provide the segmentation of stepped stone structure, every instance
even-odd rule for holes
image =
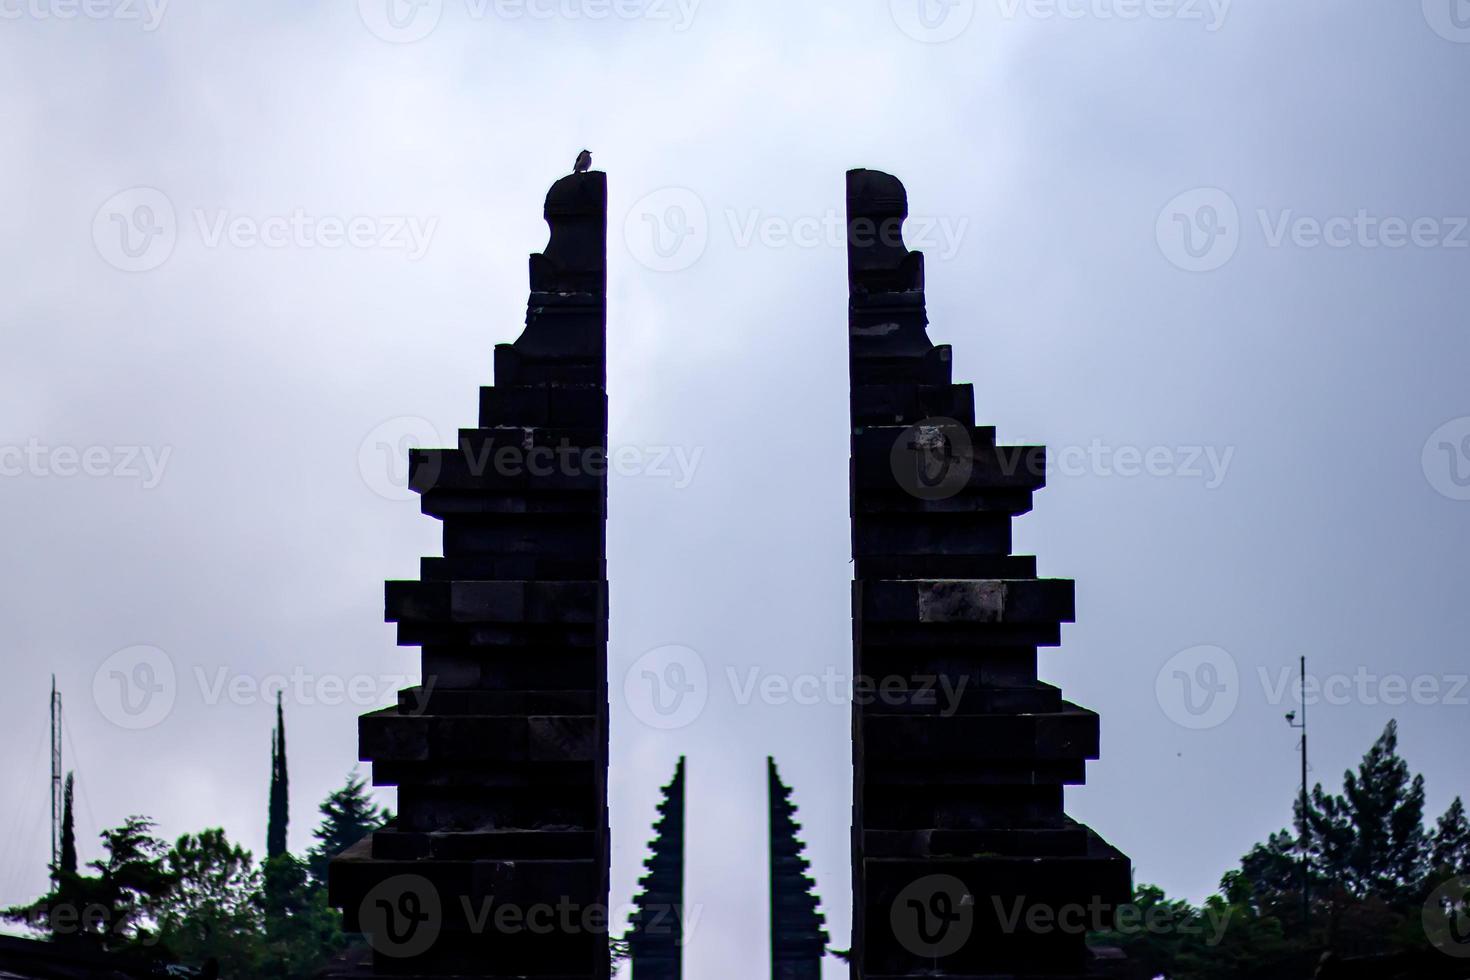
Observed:
[[[797,836],[801,826],[795,819],[797,808],[791,801],[792,790],[782,782],[774,758],[768,757],[768,800],[769,808],[771,976],[772,980],[820,980],[822,960],[828,941],[813,878],[808,874],[811,865],[804,855],[804,844]]]
[[[545,199],[550,244],[530,261],[531,290],[524,333],[494,350],[495,386],[481,389],[479,427],[461,430],[456,448],[411,450],[410,481],[426,513],[443,523],[443,557],[423,558],[419,580],[387,582],[386,611],[401,644],[422,647],[423,686],[402,692],[398,705],[361,717],[360,756],[371,763],[374,784],[398,786],[398,818],[332,862],[330,900],[344,911],[346,929],[367,933],[373,953],[356,974],[599,979],[609,977],[607,922],[609,850],[607,804],[608,718],[606,663],[606,181],[599,171],[559,179]]]
[[[654,825],[655,836],[650,846],[651,852],[644,865],[647,873],[640,878],[641,891],[635,898],[636,909],[630,919],[628,939],[632,977],[636,980],[678,980],[682,979],[685,833],[685,758],[680,756],[672,781],[663,788],[663,798],[658,806],[659,818]]]
[[[1084,940],[1084,929],[1100,928],[1131,895],[1131,865],[1124,855],[1063,813],[1063,786],[1085,781],[1085,762],[1099,753],[1099,716],[1063,700],[1058,689],[1037,680],[1037,648],[1060,644],[1060,624],[1074,620],[1073,582],[1037,578],[1035,558],[1011,555],[1011,519],[1030,511],[1033,493],[1046,483],[1043,448],[997,446],[994,429],[975,425],[972,385],[952,383],[950,349],[927,338],[923,255],[904,248],[900,230],[908,209],[905,188],[890,174],[857,169],[847,176],[849,273],[854,669],[859,684],[854,706],[853,915],[852,977],[870,980],[904,977],[1003,978],[1092,976],[1100,969]]]

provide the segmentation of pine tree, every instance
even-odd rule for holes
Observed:
[[[1470,825],[1462,798],[1456,797],[1446,812],[1438,821],[1432,840],[1431,862],[1437,873],[1456,875],[1470,874]]]
[[[364,779],[354,770],[343,787],[329,795],[318,807],[323,819],[313,833],[317,842],[308,852],[308,868],[313,881],[321,887],[325,887],[328,867],[331,859],[386,823],[391,819],[391,815],[373,802]]]
[[[289,820],[289,804],[285,730],[282,697],[278,691],[277,706],[277,719],[272,741],[272,767],[270,791],[267,841],[267,861],[287,853],[287,832]]]
[[[1423,776],[1410,776],[1408,765],[1397,753],[1397,723],[1392,720],[1361,762],[1357,773],[1345,773],[1343,798],[1356,835],[1351,866],[1357,894],[1393,899],[1414,888],[1423,877],[1427,843],[1423,822],[1425,797]]]
[[[74,795],[74,773],[68,772],[65,782],[60,847],[59,869],[65,875],[76,875],[78,868],[78,859],[76,845],[73,803]]]

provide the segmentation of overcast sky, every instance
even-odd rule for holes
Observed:
[[[515,338],[523,322],[527,255],[545,245],[541,199],[585,145],[608,175],[611,444],[628,450],[610,488],[613,901],[631,896],[660,783],[689,755],[689,974],[707,977],[765,947],[765,755],[776,755],[795,793],[834,941],[847,944],[850,708],[817,680],[850,665],[843,172],[858,165],[893,171],[909,186],[911,246],[927,251],[932,339],[955,345],[955,379],[975,382],[978,414],[1003,440],[1052,446],[1052,478],[1016,534],[1046,576],[1077,578],[1078,620],[1041,659],[1044,678],[1102,715],[1103,756],[1067,805],[1134,859],[1137,877],[1198,900],[1253,843],[1287,824],[1298,775],[1283,675],[1303,653],[1327,693],[1311,709],[1314,777],[1334,787],[1392,717],[1436,813],[1466,791],[1470,393],[1467,389],[1470,11],[1461,0],[1383,3],[1168,0],[892,0],[618,0],[472,0],[287,2],[0,0],[0,258],[5,344],[0,366],[0,619],[6,631],[0,904],[30,899],[45,887],[47,690],[54,671],[64,694],[84,860],[97,857],[96,831],[150,813],[168,837],[218,824],[259,853],[264,845],[273,677],[286,676],[294,848],[308,847],[317,803],[354,765],[357,713],[387,703],[418,667],[382,619],[382,580],[415,576],[419,555],[437,553],[439,526],[398,490],[397,448],[472,425],[494,344]],[[705,669],[701,695],[670,730],[624,689],[624,675],[672,657]],[[141,717],[122,710],[112,672],[167,686]]]

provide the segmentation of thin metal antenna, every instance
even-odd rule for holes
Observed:
[[[1288,713],[1287,719],[1291,727],[1301,730],[1302,735],[1300,744],[1301,766],[1301,824],[1300,857],[1303,922],[1304,935],[1309,935],[1311,926],[1309,837],[1310,831],[1308,792],[1308,745],[1306,699],[1306,659],[1303,655],[1300,659],[1300,695],[1299,722],[1297,712]]]
[[[51,739],[51,855],[52,879],[56,880],[60,859],[61,822],[63,813],[62,752],[62,699],[53,673],[50,700]]]

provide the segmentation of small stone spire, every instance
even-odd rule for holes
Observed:
[[[805,846],[797,835],[802,826],[794,819],[798,807],[791,801],[792,789],[782,782],[774,758],[768,757],[768,785],[772,980],[820,980],[822,959],[828,942],[814,880],[809,874],[810,863],[803,854]]]

